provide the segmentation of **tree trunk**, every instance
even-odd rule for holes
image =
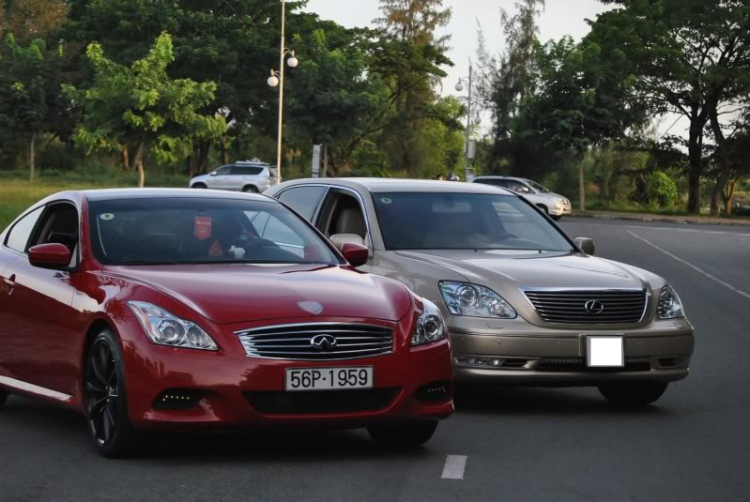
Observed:
[[[585,212],[586,210],[586,205],[585,182],[585,161],[586,159],[584,155],[579,164],[579,207],[580,211]]]
[[[33,182],[35,178],[35,145],[36,141],[37,133],[33,133],[30,143],[30,155],[29,159],[30,171],[30,181]]]
[[[221,143],[223,159],[223,162],[225,165],[230,164],[230,156],[228,148],[228,142],[227,137],[225,134],[221,139]]]
[[[145,187],[145,171],[143,163],[143,159],[145,147],[144,143],[140,143],[137,150],[136,155],[134,160],[135,166],[138,169],[139,177],[138,187],[141,188]]]
[[[724,211],[725,215],[731,215],[733,210],[733,206],[732,208],[736,188],[739,182],[739,178],[731,181],[728,185],[728,189],[727,193],[723,196],[724,207]]]
[[[122,166],[124,170],[129,170],[131,166],[130,165],[129,150],[127,145],[122,145],[121,150],[122,162]]]
[[[323,166],[322,177],[325,178],[327,177],[328,169],[328,145],[324,143],[323,148]]]
[[[689,149],[689,190],[688,211],[693,214],[700,214],[701,210],[701,178],[703,173],[702,150],[703,127],[705,123],[698,119],[697,112],[694,112],[691,121],[688,151]]]
[[[732,165],[728,157],[728,153],[726,150],[726,139],[719,120],[718,110],[714,105],[709,113],[711,127],[717,146],[717,152],[720,162],[721,170],[715,187],[712,195],[711,204],[711,216],[719,216],[720,214],[722,200],[724,196],[725,188],[731,177]]]
[[[198,173],[203,174],[207,172],[208,164],[208,158],[210,151],[211,144],[206,141],[201,141],[200,143],[198,159]]]

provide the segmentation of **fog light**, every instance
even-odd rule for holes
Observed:
[[[482,367],[502,367],[505,362],[505,359],[494,357],[481,357],[464,356],[460,357],[455,357],[455,363],[459,366]]]

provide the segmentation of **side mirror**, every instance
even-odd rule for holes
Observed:
[[[33,247],[29,250],[29,261],[32,266],[40,268],[56,270],[63,270],[68,268],[72,259],[72,253],[65,245],[55,243],[40,245]]]
[[[594,240],[590,238],[580,237],[574,241],[581,251],[588,255],[594,256],[596,251],[596,246]]]
[[[219,174],[217,173],[219,172],[215,171],[211,173],[210,172],[210,176],[216,176]]]
[[[345,243],[342,248],[342,254],[349,264],[356,268],[367,264],[369,257],[369,249],[365,246],[353,243]]]

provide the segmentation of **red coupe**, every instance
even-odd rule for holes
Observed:
[[[95,446],[103,456],[116,457],[130,453],[139,431],[250,427],[269,425],[314,425],[340,429],[367,427],[374,440],[400,445],[422,445],[431,438],[439,420],[453,413],[450,343],[439,309],[397,282],[354,270],[368,260],[369,249],[352,243],[340,253],[308,223],[281,203],[261,196],[180,190],[104,190],[60,193],[35,204],[0,235],[0,407],[9,393],[38,398],[72,407],[86,415]]]

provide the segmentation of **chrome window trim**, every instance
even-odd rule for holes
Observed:
[[[368,247],[372,256],[374,252],[374,241],[371,228],[369,213],[363,197],[358,191],[352,188],[334,184],[316,183],[300,183],[286,188],[273,196],[274,199],[278,200],[283,193],[296,188],[311,187],[320,187],[330,189],[338,189],[352,193],[358,199],[364,215],[367,232]],[[318,211],[329,194],[326,192],[319,203],[313,217],[319,216]]]
[[[573,324],[569,323],[558,323],[545,321],[531,300],[526,294],[528,292],[586,292],[608,292],[615,293],[619,292],[630,293],[641,292],[645,293],[644,309],[640,318],[637,322],[633,323],[605,324],[609,326],[622,326],[634,324],[639,324],[644,322],[651,301],[652,293],[650,288],[597,288],[575,287],[565,288],[567,287],[531,287],[520,287],[519,290],[521,291],[524,298],[544,323],[559,326],[578,326],[597,325],[592,323]]]

